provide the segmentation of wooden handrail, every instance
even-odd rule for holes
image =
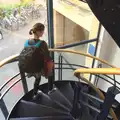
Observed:
[[[64,52],[76,54],[88,57],[98,60],[98,61],[107,65],[110,67],[114,68],[118,68],[115,66],[110,64],[106,61],[100,59],[96,57],[85,53],[79,52],[73,50],[59,49],[49,49],[49,51],[54,52]],[[13,59],[14,59],[20,55],[18,54],[14,55],[13,55],[1,61],[0,62],[0,67],[1,67],[8,62]]]
[[[107,65],[110,67],[114,68],[118,68],[115,66],[110,64],[106,61],[100,59],[94,56],[90,55],[86,53],[74,51],[74,50],[60,49],[49,49],[49,51],[56,52],[64,52],[76,54],[84,56],[98,60],[98,61]]]
[[[13,55],[1,61],[0,62],[0,67],[1,67],[7,63],[8,62],[14,59],[20,55],[18,54],[14,55]]]
[[[74,71],[74,75],[79,74],[77,73],[91,74],[102,74],[115,75],[120,75],[120,68],[79,68],[81,69],[77,69]]]
[[[116,68],[116,66],[110,64],[106,61],[100,59],[96,57],[85,53],[79,52],[73,50],[59,49],[49,49],[49,51],[54,52],[64,52],[76,54],[88,57],[95,59],[101,62],[102,63],[103,63],[109,66],[109,67]],[[13,55],[1,61],[0,62],[0,67],[1,67],[5,64],[11,60],[12,60],[19,56],[19,54],[15,54],[17,55]]]

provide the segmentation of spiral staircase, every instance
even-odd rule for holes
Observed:
[[[51,86],[51,81],[48,81],[48,83],[40,84],[39,88],[38,89],[37,95],[33,98],[33,88],[31,91],[27,91],[28,89],[26,83],[26,73],[24,77],[24,79],[21,75],[22,79],[23,87],[25,94],[25,95],[20,98],[15,105],[6,117],[7,120],[101,120],[102,118],[106,120],[110,120],[115,119],[113,120],[118,120],[120,107],[119,103],[116,99],[115,101],[115,97],[119,92],[119,82],[115,80],[115,81],[118,84],[115,86],[114,82],[111,82],[104,78],[104,76],[104,75],[101,75],[104,69],[102,67],[101,70],[96,73],[93,70],[91,73],[98,78],[102,79],[109,83],[113,85],[112,87],[108,88],[108,90],[106,93],[99,89],[83,76],[77,73],[86,73],[84,72],[88,70],[92,71],[90,69],[82,65],[70,64],[62,54],[63,53],[68,53],[80,55],[84,55],[88,57],[94,58],[100,62],[104,64],[106,64],[111,67],[115,67],[105,61],[101,60],[98,58],[91,56],[87,54],[70,50],[62,49],[50,49],[51,52],[60,52],[58,59],[60,59],[57,61],[63,61],[61,62],[56,63],[55,68],[56,69],[57,69],[60,74],[64,70],[73,70],[76,77],[76,79],[70,80],[64,80],[64,76],[60,75],[62,76],[62,81],[60,76],[58,76],[58,80],[53,81],[53,87],[49,87]],[[1,62],[0,67],[2,67],[7,64],[13,63],[18,61],[19,54],[8,58]],[[21,78],[17,80],[6,90],[1,95],[0,100],[2,101],[3,98],[8,91],[16,84],[21,81]],[[115,68],[111,68],[111,70],[105,73],[110,75],[112,70],[112,75],[113,74],[120,74],[119,72],[117,72]],[[11,77],[0,89],[0,90],[12,80],[12,78]],[[107,75],[105,75],[106,76],[113,81],[114,81],[114,79]],[[21,74],[21,70],[19,74],[15,75],[13,78]],[[104,113],[104,110],[106,110],[106,113]],[[113,88],[115,88],[113,93]],[[77,68],[82,68],[80,69]]]
[[[72,54],[83,55],[97,60],[101,63],[107,65],[112,68],[93,68],[91,69],[82,65],[70,64],[66,59],[64,63],[60,57],[65,58],[60,54],[58,62],[55,67],[58,71],[58,80],[54,80],[54,76],[53,78],[48,80],[48,82],[44,84],[40,84],[37,92],[37,96],[33,97],[33,92],[35,88],[30,91],[28,91],[26,79],[26,74],[20,70],[20,73],[9,79],[6,83],[1,86],[0,90],[2,90],[11,80],[21,74],[21,78],[16,81],[7,89],[2,93],[0,97],[1,107],[2,111],[5,116],[7,120],[120,120],[120,106],[119,102],[115,99],[115,95],[119,94],[120,86],[119,88],[120,83],[115,79],[115,74],[120,75],[120,70],[106,62],[95,57],[87,54],[65,49],[50,49],[50,52],[59,52],[61,53],[66,52]],[[104,0],[95,0],[94,2],[91,0],[87,0],[87,1],[93,12],[101,22],[107,30],[115,40],[119,47],[120,46],[118,39],[120,38],[115,29],[115,24],[110,27],[114,20],[108,18],[112,18],[114,14],[109,14],[109,17],[105,17],[104,19],[101,17],[104,12],[102,11],[104,7],[109,8],[115,7],[116,4],[120,4],[114,0],[112,0],[108,6],[109,1],[107,0],[104,3]],[[23,88],[25,93],[25,95],[21,97],[9,113],[8,112],[4,103],[3,98],[7,92],[20,81],[22,81]],[[95,80],[102,79],[112,85],[108,88],[107,92],[102,91],[102,90],[88,80],[84,77],[83,73],[88,73],[91,75],[95,76]],[[62,76],[62,69],[70,70],[74,70],[74,76],[77,78],[73,80],[64,80],[64,76]],[[17,62],[19,55],[15,55],[8,58],[0,62],[0,67],[10,63]],[[114,21],[117,25],[117,31],[120,24]],[[111,76],[108,75],[113,75],[113,79]],[[67,65],[67,67],[64,66]]]
[[[61,82],[59,81],[55,83],[53,90],[48,93],[47,90],[44,90],[47,88],[47,84],[39,87],[41,87],[38,93],[37,99],[35,100],[32,99],[32,91],[30,92],[21,99],[15,107],[12,112],[10,116],[9,115],[10,120],[76,120],[93,120],[100,112],[100,104],[102,104],[102,103],[99,98],[93,96],[96,95],[92,88],[88,87],[88,85],[79,83],[80,82],[73,82],[67,81]],[[112,117],[109,115],[107,119],[111,119]],[[114,102],[113,107],[115,107],[116,102]],[[95,102],[94,104],[90,101],[94,101]],[[73,101],[76,100],[78,99],[78,102]],[[76,93],[78,94],[80,95],[76,95]],[[75,98],[76,97],[77,97],[79,98]]]

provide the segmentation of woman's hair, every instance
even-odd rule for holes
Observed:
[[[34,34],[38,31],[42,32],[42,30],[43,32],[45,28],[44,24],[40,23],[36,23],[33,27],[34,28],[30,29],[29,33],[30,35]]]

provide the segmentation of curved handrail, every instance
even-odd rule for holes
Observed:
[[[92,74],[102,74],[115,75],[120,75],[120,68],[79,68],[81,69],[77,69],[74,71],[74,75],[78,74],[79,73]]]
[[[21,78],[19,79],[14,82],[12,82],[14,83],[10,85],[4,92],[4,93],[1,94],[0,99],[1,100],[10,89],[19,82],[21,81]]]
[[[59,49],[49,49],[49,51],[54,52],[64,52],[76,54],[86,56],[97,60],[100,61],[100,62],[105,64],[113,68],[118,68],[115,66],[110,64],[106,61],[102,60],[97,57],[90,55],[86,53],[78,52],[73,50]]]
[[[13,55],[1,61],[0,62],[0,67],[1,67],[10,61],[18,57],[20,55],[18,54],[14,55]]]
[[[112,65],[105,61],[91,55],[84,53],[71,50],[61,49],[49,49],[49,51],[54,52],[64,52],[77,54],[89,57],[97,60],[103,63],[108,65],[109,66],[113,68],[117,68],[116,67]],[[86,79],[84,78],[81,79],[86,82],[97,92],[100,97],[100,98],[104,100],[105,97],[104,96],[101,91],[97,88],[91,83]],[[10,61],[14,59],[20,55],[18,54],[11,56],[7,58],[0,62],[0,67],[1,67]],[[113,110],[112,109],[111,107],[110,113],[112,116],[114,120],[118,120]],[[79,75],[77,74],[80,73],[79,68],[77,72],[77,69],[74,73],[75,75]],[[85,71],[85,68],[84,69]]]
[[[89,84],[89,86],[91,86],[96,92],[103,101],[105,98],[104,94],[95,86],[88,80],[85,78],[80,76],[80,73],[79,75],[77,74],[76,73],[77,76],[76,77],[80,79]],[[112,108],[110,109],[110,113],[113,118],[113,120],[118,120],[117,117]]]
[[[54,52],[64,52],[76,54],[86,56],[97,60],[113,68],[118,68],[115,66],[110,64],[106,61],[100,59],[94,56],[90,55],[86,53],[78,52],[73,50],[59,49],[49,49],[49,51]],[[0,62],[0,67],[1,67],[10,61],[14,59],[20,55],[18,54],[11,56],[1,61]]]
[[[7,81],[3,84],[2,85],[1,87],[0,85],[0,90],[1,92],[3,88],[15,78],[19,75],[21,74],[19,73],[16,74],[16,75],[12,77]]]

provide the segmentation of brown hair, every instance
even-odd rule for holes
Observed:
[[[30,29],[29,33],[30,35],[34,34],[38,31],[44,31],[45,27],[44,24],[40,23],[36,23],[33,27],[34,28]]]

